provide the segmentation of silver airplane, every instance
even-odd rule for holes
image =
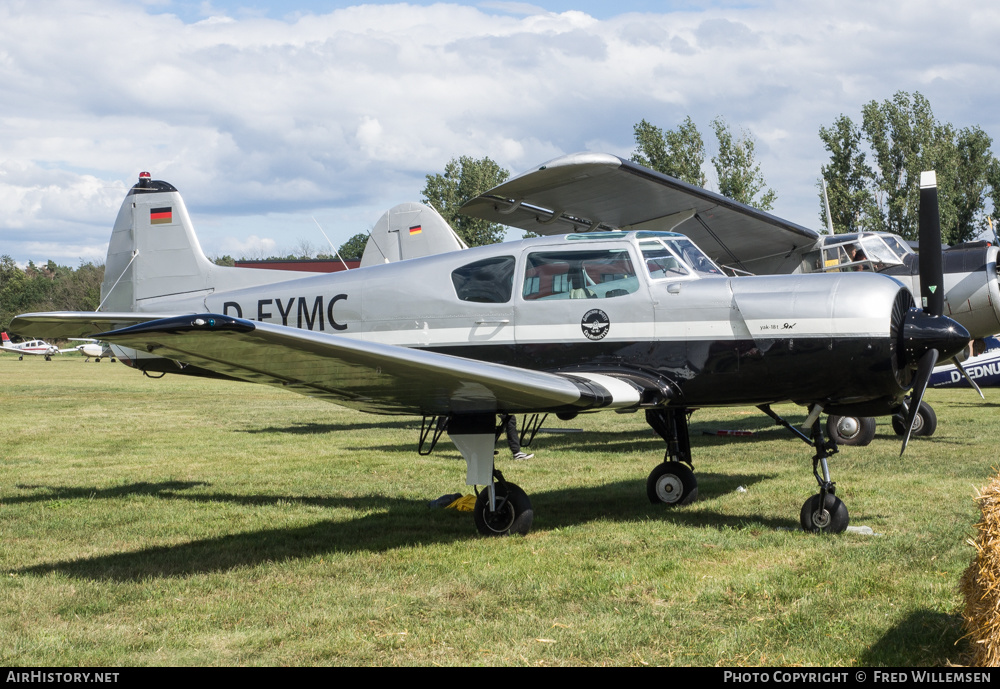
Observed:
[[[907,286],[914,295],[921,294],[920,265],[916,255],[899,236],[889,233],[823,234],[610,154],[578,153],[551,160],[471,199],[463,208],[462,213],[545,235],[580,230],[673,230],[688,236],[717,264],[732,274],[788,274],[877,272],[890,275]],[[976,351],[981,351],[984,338],[1000,332],[1000,283],[997,271],[998,248],[983,241],[950,248],[943,253],[944,313],[965,327],[976,341]],[[827,423],[828,433],[843,444],[867,445],[875,435],[874,418],[832,414]],[[913,435],[933,433],[933,412],[926,402],[919,405]],[[903,414],[897,414],[892,427],[902,436]],[[960,371],[965,352],[954,361]]]
[[[13,319],[11,329],[52,337],[94,337],[111,344],[123,362],[143,371],[218,376],[274,386],[372,413],[422,416],[419,452],[426,454],[446,432],[466,460],[466,484],[479,487],[473,521],[484,536],[528,532],[534,515],[529,497],[493,466],[497,414],[559,414],[561,418],[604,410],[644,411],[648,423],[666,442],[665,456],[647,478],[647,497],[654,503],[678,507],[698,496],[687,423],[688,412],[695,407],[756,405],[780,421],[769,405],[791,401],[809,408],[805,433],[781,423],[814,448],[813,473],[819,489],[800,509],[800,522],[806,530],[840,532],[849,524],[847,508],[837,496],[827,462],[838,446],[824,437],[819,414],[885,414],[897,411],[910,390],[918,404],[935,362],[953,357],[970,342],[967,330],[942,314],[941,290],[924,289],[924,308],[915,308],[910,291],[896,279],[875,273],[728,277],[693,241],[675,232],[649,231],[569,233],[437,254],[332,274],[308,275],[215,266],[203,255],[180,193],[171,185],[144,174],[129,192],[118,215],[109,246],[100,311],[24,314]],[[922,191],[922,231],[939,244],[936,189],[931,172]],[[926,251],[925,277],[934,270]]]

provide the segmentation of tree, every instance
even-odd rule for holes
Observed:
[[[776,198],[776,192],[766,187],[759,165],[755,160],[755,140],[752,134],[746,130],[741,130],[739,138],[735,139],[723,119],[717,117],[711,123],[719,143],[719,153],[711,159],[717,173],[719,188],[719,193],[740,202],[766,211],[771,209]]]
[[[426,175],[426,184],[422,192],[424,202],[434,207],[470,247],[494,243],[502,240],[506,231],[503,225],[461,215],[457,211],[468,200],[507,180],[511,173],[487,157],[477,160],[466,155],[449,161],[443,174]]]
[[[363,232],[354,235],[338,248],[338,252],[343,260],[361,260],[370,234]]]
[[[942,235],[946,242],[955,243],[970,239],[985,229],[987,204],[992,195],[996,207],[996,184],[1000,179],[996,159],[991,152],[992,139],[977,126],[958,130],[950,124],[937,122],[928,99],[918,93],[897,92],[893,97],[880,103],[874,100],[863,106],[861,127],[842,114],[830,129],[820,128],[820,136],[831,155],[831,163],[821,170],[832,192],[830,202],[836,231],[880,230],[896,233],[907,239],[916,239],[918,232],[919,178],[922,171],[935,170],[937,174]]]
[[[861,130],[847,117],[842,114],[830,128],[820,127],[820,136],[831,155],[831,162],[820,170],[827,183],[827,197],[829,201],[831,217],[835,232],[856,232],[875,228],[871,224],[878,221],[879,213],[869,189],[872,172],[866,162],[866,155],[862,148]],[[821,207],[820,218],[822,223],[826,224],[826,208]]]
[[[644,119],[633,127],[636,149],[631,157],[632,161],[694,185],[704,187],[707,181],[702,169],[705,158],[704,141],[689,115],[675,130],[664,131]]]

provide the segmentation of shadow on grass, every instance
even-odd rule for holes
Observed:
[[[965,634],[961,616],[926,610],[919,610],[912,613],[892,628],[858,658],[858,665],[872,667],[921,667],[963,664],[963,657],[968,655],[967,643],[958,640]]]
[[[43,575],[55,572],[82,579],[120,581],[136,581],[152,577],[179,577],[338,552],[382,552],[404,547],[477,539],[471,515],[428,509],[427,502],[378,496],[344,497],[302,497],[163,492],[158,495],[167,499],[266,506],[295,503],[356,510],[367,513],[354,519],[321,521],[302,527],[265,529],[197,540],[187,543],[33,566],[17,570],[21,575]],[[543,492],[532,496],[538,529],[574,526],[600,519],[627,522],[662,522],[679,526],[719,529],[757,527],[764,529],[797,528],[797,520],[764,516],[737,517],[691,508],[668,509],[648,504],[643,481],[625,481],[605,485]],[[705,499],[734,492],[738,486],[765,480],[766,476],[700,474],[699,493]],[[88,498],[96,492],[92,489],[65,489]]]
[[[143,482],[133,483],[107,488],[50,486],[34,484],[15,484],[16,488],[22,490],[43,490],[47,492],[37,494],[4,498],[3,504],[21,504],[57,500],[80,499],[114,499],[123,497],[144,495],[166,497],[172,495],[174,491],[186,490],[192,488],[212,485],[206,482],[196,481],[164,481],[155,483]]]
[[[322,434],[338,432],[362,431],[391,428],[420,430],[419,421],[411,419],[404,421],[387,421],[384,416],[370,423],[356,422],[339,424],[331,423],[322,424],[318,423],[295,423],[290,426],[241,429],[234,430],[233,432],[253,434]]]

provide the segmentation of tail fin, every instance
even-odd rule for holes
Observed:
[[[432,255],[468,248],[435,209],[418,203],[402,203],[388,210],[377,222],[371,233],[361,260],[361,267]]]
[[[2,343],[3,345],[7,345],[11,344],[11,341],[6,331],[2,331]]]
[[[100,311],[155,311],[158,298],[167,298],[172,302],[198,298],[214,291],[221,291],[280,281],[288,278],[273,271],[247,270],[218,266],[211,262],[202,251],[183,200],[177,189],[168,183],[151,179],[149,172],[143,172],[128,193],[117,216],[108,248]]]

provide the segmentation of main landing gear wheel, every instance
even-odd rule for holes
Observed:
[[[474,511],[474,520],[479,533],[485,536],[503,536],[513,534],[527,535],[533,520],[533,510],[530,500],[524,491],[515,484],[508,482],[497,482],[494,484],[496,493],[496,511],[490,511],[489,491],[488,487],[481,491],[477,498]]]
[[[651,503],[671,506],[688,504],[696,500],[698,492],[697,481],[693,471],[685,464],[675,461],[662,463],[654,468],[647,480],[647,495]]]
[[[936,414],[931,406],[922,400],[920,406],[914,420],[911,436],[931,436],[935,432],[937,423]],[[906,431],[905,424],[905,414],[897,414],[892,417],[892,423],[893,429],[897,435],[904,436]]]
[[[827,436],[832,439],[839,445],[866,446],[875,438],[876,424],[874,417],[839,416],[831,414],[827,420]]]
[[[810,532],[839,533],[845,531],[849,523],[849,517],[847,509],[843,502],[833,494],[828,493],[825,497],[824,506],[820,508],[821,500],[821,495],[817,494],[811,497],[804,503],[800,515],[800,522],[803,529]]]

